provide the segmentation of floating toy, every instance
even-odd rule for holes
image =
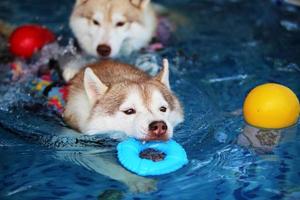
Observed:
[[[268,83],[256,87],[250,91],[246,98],[244,103],[243,110],[244,117],[246,122],[251,125],[259,128],[270,129],[279,129],[288,127],[294,125],[297,121],[299,116],[300,108],[299,101],[297,97],[293,91],[286,87],[282,85],[273,83]]]
[[[160,142],[154,141],[144,143],[133,138],[130,138],[118,144],[117,148],[118,152],[118,158],[120,162],[124,167],[133,172],[139,175],[145,176],[150,175],[160,175],[172,172],[180,168],[184,165],[188,163],[188,161],[186,153],[182,146],[173,140],[169,140],[165,142],[159,141]],[[159,156],[155,156],[156,160],[155,161],[139,157],[144,154],[147,154],[147,150],[151,151],[162,152]]]
[[[43,27],[36,25],[23,25],[14,30],[9,39],[9,44],[11,53],[17,56],[25,58],[31,58],[34,53],[45,45],[47,44],[55,41],[55,35],[49,30]]]
[[[47,104],[59,113],[63,113],[64,108],[68,93],[68,85],[66,84],[64,85],[58,84],[54,81],[53,80],[50,74],[46,74],[36,79],[32,82],[32,90],[37,92],[41,95],[42,95],[46,96],[48,100]]]

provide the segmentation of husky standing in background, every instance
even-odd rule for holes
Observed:
[[[103,57],[115,57],[121,54],[129,54],[133,51],[138,50],[147,45],[155,34],[157,23],[156,14],[149,0],[77,0],[70,18],[70,26],[81,48],[89,55]]]

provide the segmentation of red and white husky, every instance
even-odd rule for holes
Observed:
[[[99,63],[88,65],[77,73],[70,81],[69,94],[66,105],[64,115],[65,121],[73,128],[86,134],[93,134],[110,131],[120,131],[124,132],[129,136],[144,140],[166,140],[172,137],[173,133],[173,128],[179,123],[183,121],[183,112],[177,97],[170,91],[168,62],[165,58],[162,71],[156,77],[151,77],[144,72],[130,65],[112,61],[103,61]]]

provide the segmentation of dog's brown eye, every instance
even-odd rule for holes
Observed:
[[[167,108],[163,106],[161,107],[160,108],[161,113],[162,112],[166,112],[167,110]]]
[[[93,19],[93,24],[99,26],[100,26],[100,23],[96,20]]]
[[[135,114],[136,112],[137,111],[133,109],[129,109],[124,111],[123,112],[127,115]]]
[[[125,25],[125,22],[120,22],[116,23],[117,28],[118,27],[121,27]]]

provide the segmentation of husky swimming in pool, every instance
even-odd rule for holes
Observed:
[[[133,66],[114,61],[106,60],[93,64],[89,64],[79,70],[69,81],[69,92],[63,116],[66,123],[71,127],[81,133],[91,135],[105,133],[112,131],[117,131],[125,133],[125,135],[146,141],[153,140],[169,140],[173,135],[173,128],[183,121],[183,109],[178,99],[171,90],[169,82],[169,66],[168,61],[164,58],[162,70],[157,75],[153,77],[140,70]],[[118,180],[126,184],[133,191],[143,192],[155,189],[155,181],[129,173],[116,162],[109,159],[98,158],[98,161],[86,161],[92,165],[100,165],[96,167],[89,167],[113,179]],[[82,156],[82,159],[90,159]]]
[[[178,124],[183,121],[183,112],[180,104],[176,96],[171,92],[169,82],[169,75],[168,62],[165,58],[163,68],[157,76],[152,77],[133,66],[113,61],[104,61],[94,64],[88,65],[84,68],[69,81],[69,92],[63,116],[65,120],[72,128],[89,135],[110,131],[120,131],[125,132],[127,136],[134,137],[141,140],[167,140],[173,136],[173,128]]]

